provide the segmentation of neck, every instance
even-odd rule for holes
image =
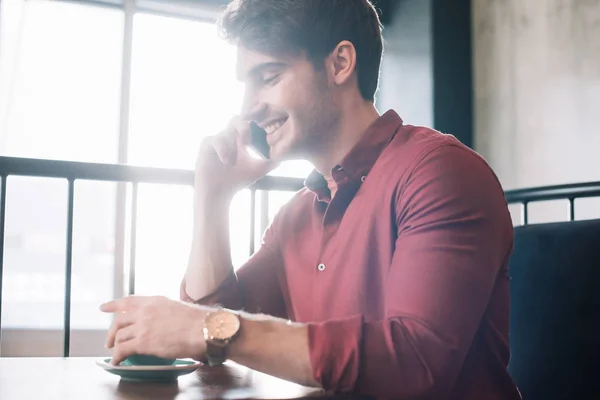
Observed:
[[[342,161],[342,160],[359,141],[367,129],[379,116],[379,114],[373,103],[362,100],[358,103],[345,107],[341,114],[341,118],[334,128],[334,131],[327,135],[328,139],[327,143],[323,143],[322,150],[312,158],[312,162],[315,168],[322,174],[329,177],[333,168]]]

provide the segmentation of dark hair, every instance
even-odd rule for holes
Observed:
[[[380,63],[383,50],[382,27],[377,13],[370,0],[234,0],[228,6],[220,20],[220,32],[225,39],[242,45],[250,50],[271,54],[297,54],[303,51],[317,68],[342,40],[351,41],[356,49],[356,66],[358,85],[362,97],[373,102],[378,83]]]

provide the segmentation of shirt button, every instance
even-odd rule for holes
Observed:
[[[321,263],[322,264],[319,264],[317,268],[318,268],[319,271],[324,271],[326,267],[325,264]]]
[[[366,176],[362,176],[361,178],[361,182],[365,182],[366,178]]]

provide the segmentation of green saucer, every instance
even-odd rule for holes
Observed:
[[[170,365],[129,365],[122,363],[117,366],[110,364],[111,359],[109,358],[100,361],[96,361],[96,364],[110,373],[120,376],[122,380],[132,381],[155,382],[173,382],[180,376],[192,373],[202,364],[196,361],[177,359]]]
[[[175,358],[165,358],[149,355],[142,355],[136,354],[128,357],[120,364],[122,365],[133,366],[138,365],[136,366],[149,365],[173,365],[176,360]]]

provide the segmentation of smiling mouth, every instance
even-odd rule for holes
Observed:
[[[281,119],[271,122],[263,127],[263,128],[267,134],[268,135],[270,135],[277,131],[287,120],[287,118],[283,119]]]

